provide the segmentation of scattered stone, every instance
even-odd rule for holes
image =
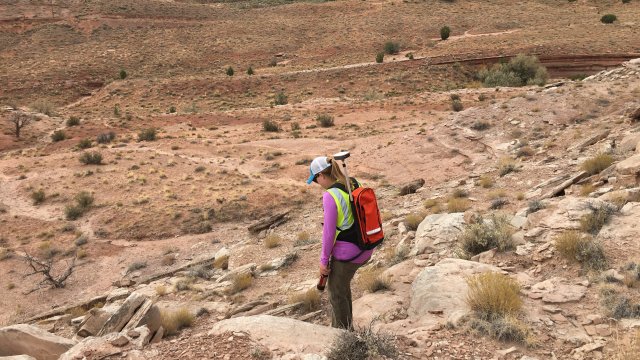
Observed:
[[[114,346],[119,347],[123,347],[129,343],[129,339],[125,336],[124,335],[120,335],[115,339],[110,341],[110,343]]]
[[[425,180],[423,179],[417,179],[413,181],[408,183],[401,186],[399,191],[399,195],[402,196],[415,193],[420,188],[425,184]]]
[[[540,295],[544,303],[565,303],[578,301],[584,297],[586,291],[586,287],[578,285],[572,285],[567,283],[566,279],[555,277],[533,285],[530,290],[529,297],[532,298],[541,298],[536,295]]]
[[[603,272],[602,275],[603,278],[609,280],[613,280],[618,282],[622,282],[624,280],[624,276],[614,269],[610,269],[608,270]]]

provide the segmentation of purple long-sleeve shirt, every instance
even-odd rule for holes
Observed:
[[[325,192],[323,196],[324,220],[322,242],[322,247],[320,261],[322,265],[327,266],[331,255],[337,260],[348,260],[359,254],[361,251],[357,245],[348,242],[338,241],[334,241],[336,233],[337,215],[337,207],[333,198],[329,192]],[[365,263],[371,256],[374,250],[367,250],[351,262],[358,264]]]

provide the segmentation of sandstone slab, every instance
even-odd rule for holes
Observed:
[[[616,169],[620,174],[629,175],[635,175],[640,173],[640,154],[636,154],[620,162],[616,165]]]
[[[447,214],[435,214],[427,216],[420,224],[416,232],[415,243],[411,253],[413,255],[418,255],[424,253],[427,249],[435,247],[440,244],[453,242],[462,231],[465,222],[464,217],[464,213],[451,213]]]
[[[246,317],[238,317],[225,320],[215,323],[209,333],[216,335],[228,332],[245,332],[254,340],[270,348],[275,348],[284,353],[311,354],[326,354],[336,337],[342,334],[344,330],[337,329],[305,322],[289,318],[271,316],[267,315],[258,315]]]
[[[75,345],[76,341],[55,335],[48,332],[35,326],[24,324],[19,324],[6,327],[0,329],[0,356],[28,355],[36,358],[40,360],[56,360],[62,354]]]

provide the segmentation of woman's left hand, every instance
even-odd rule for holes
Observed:
[[[329,267],[322,264],[320,266],[320,275],[324,276],[328,276],[330,272],[330,271]]]

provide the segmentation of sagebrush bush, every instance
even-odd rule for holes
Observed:
[[[76,220],[86,212],[90,207],[94,201],[93,195],[85,191],[82,191],[75,196],[76,205],[67,205],[65,208],[65,215],[68,220]]]
[[[254,75],[255,73],[254,69],[250,66],[249,67],[247,70],[247,74],[250,75]]]
[[[45,201],[46,197],[45,193],[43,189],[38,189],[40,190],[34,191],[31,193],[31,197],[34,205],[38,205]]]
[[[156,140],[157,134],[157,130],[154,128],[148,128],[146,129],[142,129],[138,134],[138,141],[152,141]]]
[[[508,157],[502,157],[498,162],[498,172],[500,177],[502,177],[512,172],[516,171],[517,167],[515,161],[512,159]]]
[[[53,142],[58,142],[66,139],[66,133],[62,130],[57,130],[52,133],[51,138]]]
[[[487,219],[482,219],[475,223],[465,225],[463,232],[458,237],[458,242],[464,254],[468,256],[472,256],[494,248],[501,252],[511,250],[515,247],[512,237],[514,230],[506,217],[493,214]]]
[[[80,149],[87,149],[92,147],[92,141],[89,139],[83,139],[78,142],[77,147]]]
[[[398,352],[392,336],[379,332],[374,332],[371,325],[367,328],[361,329],[356,329],[353,331],[344,331],[336,339],[332,345],[327,356],[328,360],[360,360],[377,359],[381,357],[391,359],[398,359]]]
[[[123,69],[121,69],[119,73],[119,78],[123,80],[128,76],[127,72]]]
[[[609,220],[615,211],[615,208],[606,204],[602,204],[595,206],[589,205],[590,212],[582,216],[580,220],[580,230],[591,234],[596,235],[601,229]]]
[[[137,261],[132,263],[128,266],[127,271],[128,273],[148,267],[147,266],[147,262],[145,261]]]
[[[504,86],[515,87],[529,85],[544,85],[548,78],[548,74],[546,68],[541,65],[537,57],[521,54],[511,59],[507,64],[496,64],[490,69],[481,70],[478,74],[478,78],[483,82],[484,86],[489,87]]]
[[[174,311],[164,310],[161,311],[161,322],[164,329],[166,335],[172,335],[176,333],[183,328],[191,326],[195,320],[195,315],[190,312],[187,308],[183,307],[178,309]]]
[[[308,290],[295,293],[289,298],[289,303],[292,304],[302,302],[302,306],[305,311],[309,312],[317,310],[320,308],[321,301],[321,297],[319,292],[314,288],[309,288]]]
[[[501,341],[514,342],[527,346],[533,345],[535,343],[531,339],[531,330],[521,321],[515,316],[508,315],[503,317],[496,317],[492,319],[472,318],[469,323],[471,328],[481,334],[486,335]]]
[[[458,112],[463,110],[464,108],[463,104],[462,104],[461,100],[457,99],[459,100],[452,100],[451,104],[452,108],[453,111]]]
[[[84,214],[84,209],[83,209],[78,206],[74,205],[67,205],[65,208],[65,216],[67,220],[75,220],[82,216],[83,212]]]
[[[235,75],[234,74],[234,70],[233,67],[229,66],[226,70],[226,75],[231,76]]]
[[[607,316],[615,319],[632,318],[640,318],[640,305],[635,298],[631,299],[626,295],[620,293],[617,288],[607,284],[600,289],[600,296],[602,300],[602,304],[606,310]]]
[[[391,288],[391,279],[387,276],[383,275],[384,269],[372,266],[368,266],[357,273],[357,277],[356,282],[360,288],[369,292],[374,293],[380,291],[387,290]]]
[[[101,153],[100,153],[96,151],[91,151],[93,152],[84,152],[80,155],[79,160],[82,163],[86,165],[98,165],[102,164],[102,158],[103,160]]]
[[[98,135],[96,141],[100,144],[105,144],[109,143],[115,139],[116,135],[114,132],[111,132],[107,133],[102,133]]]
[[[482,319],[492,319],[498,317],[504,317],[510,315],[515,315],[522,309],[522,301],[519,296],[520,286],[515,280],[505,275],[494,272],[484,272],[467,278],[468,290],[466,301],[470,308]]]
[[[446,205],[447,211],[447,212],[452,213],[464,212],[464,211],[468,210],[471,206],[469,200],[468,200],[464,198],[455,198],[453,197],[448,200]]]
[[[279,126],[276,122],[269,120],[264,120],[262,126],[263,124],[263,131],[268,132],[276,132],[280,131],[280,127]]]
[[[321,114],[317,116],[316,120],[319,125],[324,128],[326,128],[334,126],[334,117],[328,114]]]
[[[288,98],[286,94],[282,91],[281,91],[277,93],[274,99],[274,104],[277,105],[286,105],[288,102]]]
[[[478,185],[479,185],[484,188],[490,188],[493,186],[494,182],[493,178],[489,175],[487,174],[483,174],[485,175],[480,176],[478,183]]]
[[[43,99],[39,99],[32,103],[30,107],[37,112],[44,114],[48,116],[52,116],[55,115],[55,107],[52,103],[48,101]]]
[[[543,209],[546,207],[544,203],[542,201],[536,200],[531,200],[528,204],[528,212],[530,213],[534,213]]]
[[[590,175],[598,174],[603,170],[609,167],[614,162],[614,158],[608,154],[599,154],[583,162],[581,166],[581,169],[586,172]]]
[[[412,231],[416,231],[421,222],[424,220],[425,216],[423,213],[411,213],[407,215],[406,214],[404,221],[405,224],[408,230]]]
[[[384,52],[380,52],[376,54],[376,63],[383,63],[384,59]]]

